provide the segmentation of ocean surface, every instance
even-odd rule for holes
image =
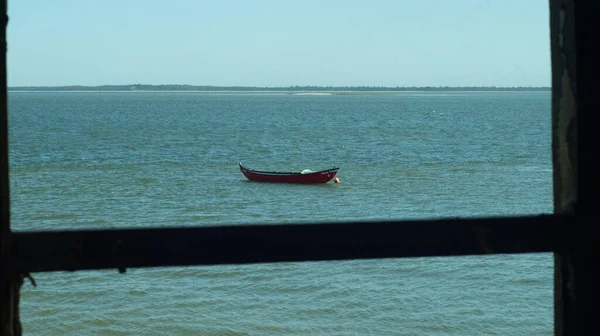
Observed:
[[[323,95],[272,93],[134,92],[9,92],[9,130],[12,228],[16,231],[106,228],[265,224],[542,214],[552,212],[551,92],[409,92],[380,94],[358,93]],[[528,254],[245,265],[130,269],[123,275],[114,270],[32,274],[39,286],[23,285],[21,311],[25,335],[553,335],[553,262],[551,254]],[[339,166],[339,184],[311,185],[262,184],[246,180],[237,167],[240,160],[248,167],[264,170],[316,170]]]

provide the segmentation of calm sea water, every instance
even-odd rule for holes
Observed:
[[[316,222],[552,213],[552,191],[550,92],[499,93],[439,92],[376,95],[362,94],[321,96],[256,93],[215,93],[9,92],[10,161],[12,226],[16,231],[163,226],[192,226],[259,223]],[[22,318],[26,335],[533,335],[553,335],[553,267],[551,254],[267,264],[259,265],[133,269],[122,275],[115,270],[34,274],[39,287],[23,286]],[[339,166],[341,183],[309,186],[252,183],[246,180],[237,167],[240,160],[250,168],[284,170],[320,169]]]

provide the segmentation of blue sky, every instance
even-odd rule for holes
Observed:
[[[551,86],[548,0],[406,0],[336,1],[332,0],[276,1],[124,0],[83,1],[79,0],[44,1],[40,0],[8,1],[9,24],[7,28],[8,50],[8,86],[100,85],[109,84],[163,84],[273,86],[307,85],[342,86]]]

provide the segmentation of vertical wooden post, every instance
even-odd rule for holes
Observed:
[[[7,102],[7,81],[6,58],[7,54],[6,31],[8,22],[7,9],[7,0],[0,2],[0,40],[2,51],[0,57],[0,88],[2,91],[0,98],[0,268],[0,315],[1,327],[0,331],[2,335],[15,336],[22,334],[19,313],[19,294],[20,288],[23,282],[23,278],[20,274],[16,274],[12,271],[11,262],[11,242],[9,188],[8,159],[8,125]]]
[[[551,53],[552,61],[552,122],[553,132],[552,139],[554,182],[554,208],[556,214],[573,214],[577,220],[565,230],[564,234],[567,238],[567,244],[555,252],[555,336],[584,334],[596,329],[597,305],[600,301],[600,278],[595,273],[600,254],[598,248],[589,239],[594,236],[594,225],[598,217],[594,212],[594,193],[597,193],[599,166],[593,153],[597,142],[594,137],[600,130],[593,122],[592,114],[599,111],[597,101],[593,101],[598,89],[597,74],[593,71],[595,63],[600,60],[596,47],[595,35],[597,23],[598,3],[593,1],[573,0],[550,0]]]

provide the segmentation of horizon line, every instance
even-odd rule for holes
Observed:
[[[400,89],[471,89],[475,88],[480,89],[551,89],[551,86],[515,86],[473,85],[451,86],[445,85],[441,86],[424,85],[426,86],[397,86],[353,85],[336,86],[332,85],[300,85],[278,86],[262,86],[240,85],[202,85],[180,84],[113,84],[91,85],[29,85],[7,86],[7,89],[37,89],[41,88],[50,89],[79,88],[77,89],[90,88],[121,88],[131,90],[153,88],[163,88],[168,87],[181,89],[186,88],[238,89],[242,88],[247,89],[269,89],[282,90],[289,89],[293,90],[304,89],[370,89],[383,89],[387,90]]]

